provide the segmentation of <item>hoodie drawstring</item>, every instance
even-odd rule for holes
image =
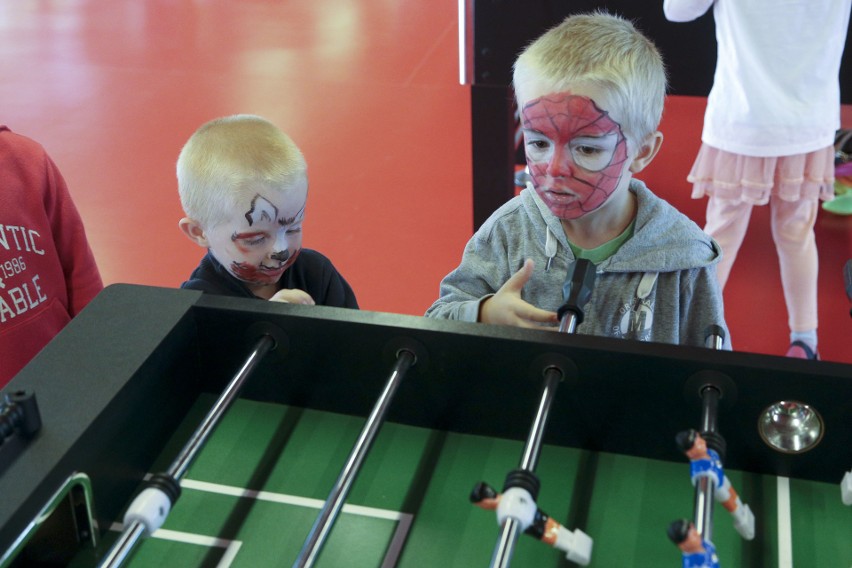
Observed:
[[[649,296],[653,289],[658,276],[658,272],[647,272],[643,274],[637,289],[637,299],[641,301],[645,299]]]
[[[557,248],[557,241],[550,228],[547,228],[545,248],[545,253],[547,257],[547,263],[546,261],[545,271],[549,271],[554,257],[556,256]]]

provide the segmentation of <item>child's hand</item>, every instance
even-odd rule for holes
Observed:
[[[272,296],[269,301],[276,301],[286,303],[294,303],[308,305],[315,305],[315,302],[310,295],[303,291],[298,289],[282,289]]]
[[[534,264],[531,259],[527,259],[521,269],[517,272],[497,291],[495,295],[485,300],[480,307],[479,321],[485,323],[511,325],[526,328],[541,328],[541,324],[558,324],[557,313],[537,308],[521,299],[521,291],[532,275]]]

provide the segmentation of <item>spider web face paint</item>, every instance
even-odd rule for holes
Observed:
[[[568,93],[557,93],[534,99],[525,105],[521,112],[521,124],[524,132],[527,161],[535,190],[552,212],[561,219],[574,219],[579,218],[599,208],[620,185],[627,156],[627,143],[620,126],[590,98]]]

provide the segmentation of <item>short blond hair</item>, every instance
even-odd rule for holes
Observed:
[[[182,206],[187,216],[210,228],[228,218],[248,191],[254,191],[259,186],[284,192],[306,178],[307,166],[303,155],[293,140],[272,123],[260,116],[241,114],[216,119],[202,125],[190,138],[181,150],[177,163],[178,190]]]
[[[556,92],[567,91],[572,84],[590,83],[608,91],[621,116],[625,135],[635,143],[639,143],[656,130],[662,117],[667,81],[663,60],[656,46],[630,22],[620,17],[603,12],[595,12],[570,16],[535,40],[521,52],[514,65],[513,83],[519,106],[529,102],[523,89],[533,80],[545,81]]]

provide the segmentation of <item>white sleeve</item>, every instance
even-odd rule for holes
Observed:
[[[706,12],[715,0],[664,0],[663,5],[663,9],[666,19],[673,22],[685,22],[695,20]]]

